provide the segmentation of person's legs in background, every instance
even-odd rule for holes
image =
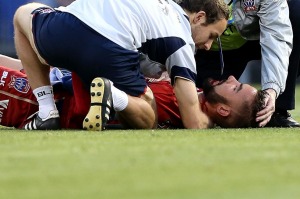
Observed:
[[[294,120],[288,112],[288,110],[292,110],[295,109],[295,97],[296,81],[300,71],[299,69],[300,65],[300,14],[298,10],[300,6],[300,1],[296,0],[290,0],[288,1],[290,12],[290,19],[292,24],[293,30],[293,48],[290,56],[289,63],[288,74],[285,91],[277,98],[276,103],[276,108],[275,112],[272,117],[271,121],[266,125],[272,127],[300,127],[300,123]]]

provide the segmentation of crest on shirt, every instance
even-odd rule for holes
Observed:
[[[255,5],[255,0],[242,0],[242,4],[245,12],[252,11],[256,10],[257,9]]]
[[[13,87],[13,88],[19,92],[23,93],[27,93],[29,91],[30,87],[27,79],[25,78],[13,76],[11,76],[11,80],[8,86],[11,88]]]

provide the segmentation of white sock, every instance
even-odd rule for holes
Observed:
[[[33,92],[38,102],[39,106],[39,114],[38,112],[39,117],[43,119],[47,117],[52,110],[57,110],[54,99],[53,90],[52,86],[41,86],[43,87],[39,87],[33,90]]]
[[[120,90],[113,86],[115,85],[111,84],[111,88],[113,104],[114,110],[118,112],[123,110],[127,107],[128,103],[128,97],[126,93]]]

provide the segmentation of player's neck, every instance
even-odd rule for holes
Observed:
[[[206,100],[203,92],[198,92],[198,98],[201,109],[204,113],[207,113],[208,110],[206,105],[207,101]]]

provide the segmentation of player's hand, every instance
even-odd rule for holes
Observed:
[[[266,91],[268,94],[265,99],[265,104],[264,109],[263,109],[257,113],[256,117],[256,121],[259,123],[259,127],[263,127],[270,121],[271,117],[275,110],[276,93],[275,90],[271,89],[266,89]]]

